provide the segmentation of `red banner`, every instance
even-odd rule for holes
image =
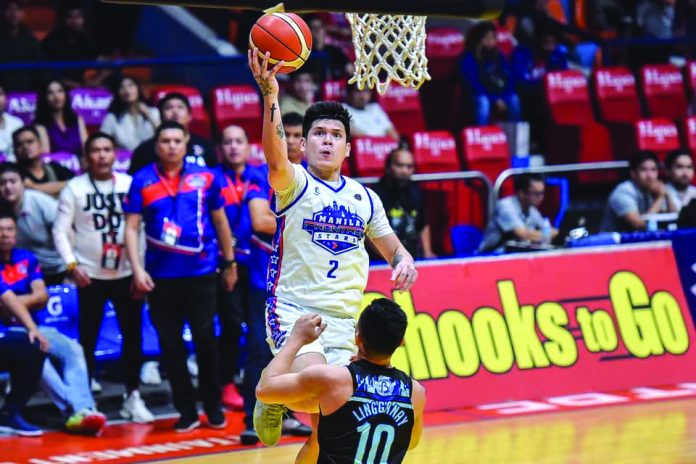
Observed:
[[[395,353],[394,364],[425,384],[428,391],[428,410],[438,410],[511,400],[522,400],[586,392],[626,390],[638,386],[674,384],[694,378],[696,358],[691,342],[696,339],[692,322],[682,289],[672,249],[667,243],[650,245],[529,255],[500,258],[423,263],[419,266],[420,278],[411,293],[392,292],[391,270],[377,268],[372,270],[364,301],[383,296],[393,297],[409,315],[409,325],[404,346]]]

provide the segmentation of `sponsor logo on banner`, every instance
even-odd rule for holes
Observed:
[[[694,329],[679,281],[671,247],[664,246],[652,248],[620,249],[603,252],[589,251],[548,256],[541,255],[497,260],[475,260],[420,267],[421,276],[412,293],[391,292],[390,271],[372,271],[364,303],[384,295],[399,303],[410,318],[404,346],[395,353],[394,364],[419,380],[427,381],[430,394],[429,409],[459,407],[501,400],[579,393],[595,389],[620,390],[635,386],[685,381],[696,358],[692,344]],[[467,395],[452,395],[458,389],[466,389]]]

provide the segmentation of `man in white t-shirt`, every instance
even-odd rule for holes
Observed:
[[[4,154],[7,160],[14,161],[13,145],[12,134],[18,129],[25,125],[21,119],[6,112],[7,100],[5,90],[0,83],[0,154]]]
[[[668,172],[669,180],[665,187],[667,193],[671,198],[675,210],[679,211],[688,204],[691,200],[696,199],[696,186],[692,185],[694,177],[694,169],[692,157],[688,152],[681,150],[676,150],[669,153],[665,160],[665,166]]]
[[[267,161],[269,182],[275,193],[271,206],[277,217],[277,227],[268,269],[266,316],[268,340],[274,355],[280,352],[296,320],[304,314],[319,313],[329,326],[321,337],[300,350],[292,361],[289,370],[299,372],[318,364],[347,365],[358,350],[354,342],[356,317],[359,312],[368,275],[369,261],[364,241],[368,236],[380,253],[393,267],[392,279],[397,290],[406,291],[411,289],[418,276],[413,259],[391,228],[379,197],[371,190],[340,174],[342,164],[350,152],[350,116],[345,108],[335,102],[318,102],[311,106],[304,115],[302,148],[307,158],[308,168],[290,162],[278,99],[278,83],[275,76],[282,63],[269,70],[267,53],[261,65],[256,58],[258,50],[249,51],[249,65],[262,93],[264,102],[263,149]],[[269,446],[275,445],[280,435],[282,419],[286,406],[265,404],[257,401],[254,416],[254,426],[262,442]],[[313,413],[312,421],[315,432],[300,453],[296,462],[316,462],[318,451],[316,428],[318,421],[318,406],[316,399],[289,406],[293,409]]]
[[[347,103],[344,105],[350,114],[351,118],[351,134],[355,136],[370,136],[375,137],[388,136],[398,140],[399,135],[388,116],[378,103],[374,102],[370,103],[372,96],[372,92],[369,88],[359,89],[354,85],[350,85],[347,91]]]
[[[84,151],[88,164],[88,172],[69,181],[61,193],[58,210],[53,227],[53,234],[55,245],[65,264],[69,275],[78,287],[80,340],[84,348],[90,377],[94,379],[96,343],[104,313],[104,306],[107,300],[111,301],[115,309],[123,339],[122,348],[122,360],[126,393],[120,414],[124,418],[139,423],[148,423],[155,420],[139,395],[140,370],[142,362],[142,300],[134,300],[131,295],[132,269],[125,252],[124,241],[125,222],[122,205],[132,180],[130,176],[112,171],[115,158],[115,142],[111,136],[98,132],[87,138]],[[74,242],[69,238],[74,233]]]

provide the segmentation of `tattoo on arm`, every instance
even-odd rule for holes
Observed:
[[[284,132],[284,128],[282,124],[283,123],[276,125],[276,134],[278,138],[282,140],[285,136]]]
[[[272,122],[274,121],[274,117],[276,109],[276,106],[274,102],[271,106],[270,111],[271,115],[270,116],[270,121]]]
[[[272,88],[268,81],[265,79],[260,79],[258,83],[262,94],[264,96],[271,94],[272,90]]]
[[[401,253],[398,248],[397,249],[391,263],[392,267],[395,268],[403,259],[403,257]]]

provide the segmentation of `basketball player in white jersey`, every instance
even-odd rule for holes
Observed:
[[[293,361],[292,369],[295,373],[315,364],[347,365],[357,350],[354,341],[355,325],[367,279],[369,263],[364,241],[366,235],[393,268],[392,278],[398,291],[409,291],[418,275],[412,258],[391,229],[380,199],[373,191],[340,174],[342,163],[350,152],[350,115],[340,104],[333,102],[319,102],[308,108],[304,119],[302,147],[309,165],[306,169],[289,161],[278,101],[279,90],[276,75],[283,62],[270,69],[268,65],[269,53],[260,64],[255,49],[249,52],[249,65],[263,95],[264,105],[262,144],[269,170],[269,183],[276,193],[271,205],[279,220],[268,270],[267,332],[274,355],[281,349],[297,318],[308,313],[319,313],[327,324],[326,330],[318,339],[302,348]],[[280,436],[282,416],[286,406],[257,403],[254,421],[256,430],[262,442],[269,446],[275,444]],[[292,409],[314,413],[318,411],[316,399],[302,404],[286,405]],[[316,463],[316,443],[310,443]],[[311,456],[306,460],[298,458],[298,462],[311,462]],[[316,432],[316,416],[313,420]]]

